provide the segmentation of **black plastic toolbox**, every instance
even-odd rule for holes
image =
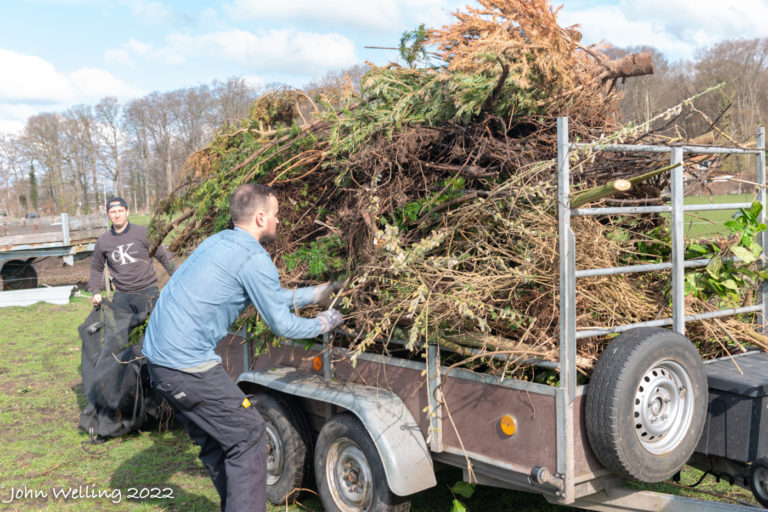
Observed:
[[[768,354],[760,351],[752,351],[746,353],[705,362],[709,391],[709,400],[707,418],[704,430],[695,452],[705,455],[717,456],[740,462],[749,463],[762,456],[768,456]]]

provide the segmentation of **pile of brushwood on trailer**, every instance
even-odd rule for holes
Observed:
[[[559,300],[557,213],[556,117],[569,116],[571,141],[653,142],[647,126],[621,127],[614,121],[618,98],[614,81],[653,70],[648,53],[610,61],[597,48],[581,46],[577,29],[560,27],[548,0],[479,0],[480,6],[456,13],[454,23],[437,30],[418,30],[404,36],[400,53],[413,65],[438,56],[440,66],[371,67],[356,89],[324,101],[293,89],[266,94],[253,105],[250,119],[220,132],[210,146],[189,156],[179,189],[158,208],[152,227],[157,244],[175,230],[172,251],[189,253],[202,239],[229,226],[228,196],[246,181],[268,184],[277,191],[281,205],[279,239],[270,250],[281,272],[284,288],[335,279],[348,280],[337,306],[344,311],[350,352],[369,350],[418,357],[428,339],[461,354],[462,364],[479,370],[525,377],[529,359],[558,360]],[[666,155],[579,151],[571,161],[574,204],[660,204],[668,179]],[[581,217],[573,219],[578,243],[577,267],[590,268],[663,261],[669,256],[668,218],[647,215],[615,219]],[[576,311],[579,327],[608,326],[670,316],[668,273],[579,279]],[[757,278],[753,256],[740,265],[728,263],[687,275],[688,311],[701,311],[726,301],[739,304],[754,300],[746,291]],[[723,354],[733,346],[764,345],[766,339],[735,319],[693,323],[688,329],[705,357]],[[704,256],[760,253],[753,236],[759,229],[753,212],[744,212],[731,240],[692,244],[689,250]],[[588,375],[606,338],[580,340],[577,366]],[[253,310],[243,320],[254,335],[267,329]],[[670,122],[693,104],[691,100],[663,114]],[[620,194],[611,186],[621,178],[634,185]],[[502,361],[473,356],[478,352],[505,355]],[[390,339],[404,340],[407,346],[385,342]]]

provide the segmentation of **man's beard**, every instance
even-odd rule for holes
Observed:
[[[275,233],[269,234],[264,233],[259,240],[259,242],[262,246],[266,246],[270,245],[276,241],[276,235]]]

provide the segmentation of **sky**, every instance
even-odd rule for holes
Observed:
[[[424,23],[431,28],[452,22],[451,13],[477,2],[463,0],[0,0],[0,133],[17,133],[31,116],[43,112],[61,112],[77,104],[94,105],[105,96],[115,96],[122,102],[156,91],[165,92],[240,76],[254,84],[284,83],[298,88],[328,73],[368,61],[381,66],[398,58],[396,51],[368,49],[364,46],[396,47],[403,32]],[[768,0],[563,0],[552,5],[562,6],[557,19],[563,27],[579,23],[585,44],[605,41],[617,47],[652,45],[673,62],[694,57],[696,52],[726,39],[768,37]]]

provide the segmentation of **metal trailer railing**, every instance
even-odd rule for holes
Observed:
[[[34,243],[22,243],[14,246],[8,250],[0,250],[0,267],[2,267],[2,263],[7,260],[54,256],[60,256],[67,265],[73,265],[74,261],[74,256],[81,253],[92,253],[95,245],[94,241],[81,242],[71,240],[71,228],[78,228],[73,224],[81,221],[77,217],[72,218],[66,213],[61,213],[60,218],[61,236],[61,241],[57,241]],[[104,230],[108,227],[106,219],[105,217],[103,223]]]
[[[765,312],[765,290],[763,286],[761,305],[702,315],[685,315],[683,277],[685,268],[706,265],[710,260],[683,261],[683,215],[685,211],[750,207],[749,203],[694,206],[683,206],[682,166],[673,169],[671,206],[657,207],[570,209],[569,155],[571,150],[586,147],[596,150],[669,152],[674,163],[683,162],[684,153],[757,154],[758,183],[765,185],[765,132],[760,129],[755,150],[717,148],[570,144],[568,140],[568,120],[560,117],[558,124],[559,219],[561,302],[560,362],[529,361],[533,364],[560,371],[560,387],[476,373],[465,369],[441,366],[438,345],[429,344],[425,362],[419,362],[370,353],[359,354],[357,369],[369,366],[375,376],[384,368],[398,369],[398,381],[412,379],[420,381],[425,375],[429,414],[427,418],[429,435],[424,438],[432,460],[467,469],[470,462],[478,483],[538,493],[555,503],[593,510],[630,511],[649,510],[686,511],[692,508],[709,512],[749,508],[655,492],[622,488],[620,479],[602,468],[586,469],[581,459],[581,469],[576,468],[579,448],[583,459],[588,448],[584,434],[576,429],[577,407],[583,402],[588,386],[576,384],[576,340],[585,337],[625,331],[634,327],[668,325],[683,334],[685,321],[746,312]],[[518,393],[529,401],[541,398],[553,402],[555,455],[551,459],[556,469],[553,474],[544,466],[528,466],[529,462],[502,457],[465,446],[451,446],[445,441],[444,386],[450,381],[488,385],[492,390],[503,389],[506,398]],[[334,345],[333,335],[325,334],[322,343],[307,347],[305,343],[291,342],[270,351],[265,361],[251,360],[252,348],[250,342],[243,345],[244,372],[236,380],[245,389],[263,388],[348,409],[360,418],[368,417],[367,412],[383,409],[379,399],[370,403],[359,394],[361,383],[347,381],[350,374],[346,348]],[[604,269],[575,270],[575,237],[570,225],[571,216],[590,215],[640,214],[666,211],[672,215],[673,233],[672,262]],[[575,280],[582,277],[654,270],[672,270],[674,313],[672,319],[618,326],[608,329],[577,330],[575,308]],[[409,472],[408,495],[433,486],[433,474],[427,467],[416,472],[400,464],[398,450],[385,455],[380,451],[381,462],[399,473]],[[364,422],[374,440],[393,426]],[[546,429],[548,415],[531,417],[525,428]],[[401,431],[420,437],[418,423],[393,423]],[[765,205],[766,191],[760,186],[760,202]],[[410,394],[401,396],[404,401],[419,401]],[[395,391],[380,388],[382,396]],[[763,234],[762,245],[766,249],[768,238]],[[356,397],[354,400],[339,401],[339,397]],[[416,418],[421,407],[412,409]],[[539,435],[530,436],[540,441]]]
[[[760,286],[760,303],[756,305],[722,310],[696,315],[686,315],[684,297],[684,269],[709,265],[710,259],[684,260],[684,213],[689,211],[726,210],[751,207],[751,203],[736,203],[701,205],[684,205],[683,163],[685,154],[744,154],[756,156],[756,182],[758,190],[758,199],[763,206],[760,216],[761,222],[766,222],[766,175],[765,130],[762,126],[757,132],[755,149],[745,149],[718,147],[570,143],[568,135],[568,118],[560,117],[557,121],[557,158],[558,180],[560,276],[560,387],[556,389],[557,407],[557,475],[562,481],[561,502],[565,504],[575,502],[574,405],[577,396],[582,392],[576,382],[576,344],[578,339],[627,331],[633,328],[647,326],[671,326],[676,333],[685,334],[685,322],[752,312],[761,313],[763,324],[768,318],[768,286],[764,281]],[[670,206],[660,206],[600,208],[570,208],[570,180],[569,155],[575,149],[589,149],[596,151],[642,152],[669,153],[671,164],[680,164],[671,169]],[[575,216],[598,215],[636,215],[646,213],[671,213],[671,262],[608,268],[575,269],[575,236],[571,226],[571,218]],[[576,321],[576,278],[653,271],[670,270],[672,275],[671,297],[673,316],[669,318],[616,326],[610,328],[577,330]],[[765,265],[768,248],[768,234],[763,232],[760,239],[763,250],[760,263]]]

